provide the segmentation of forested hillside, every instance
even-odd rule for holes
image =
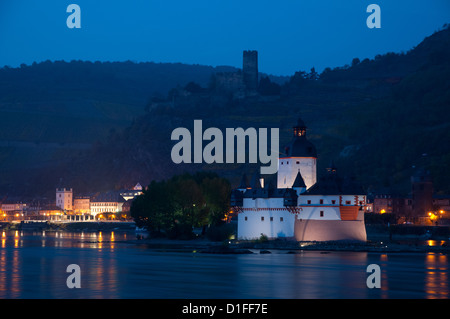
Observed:
[[[91,120],[92,125],[71,137],[60,139],[64,131],[64,124],[55,136],[54,142],[59,144],[50,166],[43,165],[29,172],[27,166],[21,172],[30,176],[15,179],[13,167],[8,168],[14,155],[21,164],[21,159],[13,145],[0,144],[1,191],[21,188],[26,180],[28,191],[51,188],[62,177],[72,186],[82,192],[121,187],[138,182],[148,185],[151,181],[165,179],[184,171],[211,170],[227,178],[235,185],[244,171],[250,174],[257,169],[256,165],[233,164],[211,165],[176,165],[171,162],[170,151],[175,142],[170,139],[172,130],[180,126],[193,130],[193,119],[203,119],[203,127],[233,128],[238,127],[280,127],[280,148],[290,140],[292,127],[300,115],[308,127],[308,137],[317,147],[319,159],[319,175],[333,158],[342,174],[353,175],[362,182],[367,191],[388,190],[405,194],[410,190],[409,181],[414,166],[422,165],[430,170],[434,179],[436,192],[450,193],[450,139],[448,113],[450,105],[450,28],[445,28],[429,37],[408,52],[379,55],[372,60],[355,58],[347,66],[324,70],[320,75],[313,70],[299,71],[284,84],[261,77],[260,96],[237,100],[227,92],[222,92],[212,85],[214,72],[209,69],[198,76],[167,75],[166,86],[156,94],[153,86],[148,90],[135,84],[147,82],[138,77],[148,76],[148,84],[157,81],[149,70],[138,74],[139,64],[120,65],[121,71],[111,78],[103,73],[88,75],[92,82],[85,82],[85,87],[74,85],[74,81],[83,82],[82,70],[76,78],[65,72],[46,82],[40,79],[39,71],[33,77],[23,75],[36,65],[13,71],[28,80],[40,83],[31,87],[42,93],[42,99],[34,99],[38,94],[27,91],[28,85],[8,87],[9,69],[0,70],[0,114],[16,114],[22,108],[29,117],[25,125],[19,129],[12,120],[1,120],[9,128],[0,130],[0,141],[34,132],[37,156],[42,156],[39,136],[47,130],[47,121],[36,127],[35,120],[44,114],[72,114],[71,121],[80,116],[80,127]],[[86,136],[92,136],[97,123],[103,123],[108,127],[101,131],[107,136],[90,147],[64,148],[64,142],[86,143]],[[90,116],[79,115],[75,109],[84,107]],[[96,107],[86,107],[87,101]],[[55,62],[55,73],[59,72]]]

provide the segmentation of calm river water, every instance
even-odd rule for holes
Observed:
[[[98,233],[22,232],[2,232],[0,254],[0,298],[193,298],[226,298],[280,298],[284,299],[301,298],[449,298],[449,255],[437,253],[388,253],[344,252],[320,252],[306,251],[296,254],[288,254],[275,251],[271,254],[251,254],[235,255],[203,254],[194,252],[166,252],[149,249],[142,245],[137,245],[121,242],[135,239],[134,233]],[[69,289],[65,282],[70,274],[65,271],[69,264],[79,264],[81,271],[81,288]],[[381,269],[381,288],[367,288],[366,281],[369,274],[365,271],[369,264],[378,264]]]

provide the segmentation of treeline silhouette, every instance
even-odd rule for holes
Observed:
[[[90,114],[92,123],[109,123],[103,127],[104,139],[88,133],[96,143],[86,151],[52,153],[48,165],[35,170],[23,170],[24,164],[16,159],[13,147],[1,146],[0,163],[14,163],[2,171],[1,190],[26,189],[31,193],[46,189],[53,190],[53,186],[62,176],[75,188],[83,192],[117,189],[138,182],[147,186],[153,181],[161,181],[186,172],[193,174],[199,170],[215,171],[220,177],[227,178],[235,187],[243,172],[250,174],[258,169],[258,165],[240,164],[207,165],[201,164],[174,165],[169,156],[174,143],[170,138],[172,130],[178,127],[193,129],[193,119],[202,119],[204,127],[216,127],[223,129],[230,127],[280,127],[280,150],[290,140],[297,117],[301,116],[308,127],[308,138],[315,144],[319,154],[318,173],[322,173],[332,158],[342,174],[355,176],[365,187],[368,192],[384,190],[406,194],[410,191],[410,177],[415,167],[419,165],[431,170],[437,193],[450,193],[450,171],[448,167],[450,156],[448,109],[450,102],[450,31],[447,26],[424,40],[409,52],[381,54],[372,59],[353,58],[346,66],[325,69],[320,74],[314,70],[297,72],[285,81],[260,76],[259,97],[238,99],[228,92],[219,92],[211,83],[214,72],[210,67],[175,65],[186,71],[183,76],[156,73],[159,65],[131,63],[99,63],[99,70],[90,69],[96,62],[48,63],[14,69],[0,69],[0,112],[24,110],[20,114],[28,114],[36,105],[26,104],[41,92],[46,108],[49,100],[70,109],[68,99],[109,101],[93,108],[84,107],[82,117]],[[128,122],[123,119],[137,104],[141,109]],[[33,125],[20,128],[25,141]],[[202,69],[197,77],[190,73],[194,68]],[[55,111],[40,107],[41,114]],[[156,91],[152,85],[156,82],[163,82]],[[77,75],[73,77],[66,67],[72,68]],[[99,113],[103,116],[101,121],[94,122]],[[74,132],[84,132],[82,121],[81,130],[74,128]],[[12,173],[23,173],[23,178]],[[21,162],[28,157],[20,156]],[[236,69],[221,69],[226,72]]]

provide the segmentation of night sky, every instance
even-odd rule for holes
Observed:
[[[0,0],[0,66],[16,67],[23,63],[27,64],[49,60],[133,61],[140,62],[179,62],[191,64],[241,66],[243,50],[251,49],[258,50],[260,71],[277,75],[290,75],[299,70],[309,70],[314,67],[319,71],[326,67],[334,67],[350,64],[353,58],[373,58],[376,54],[407,51],[450,21],[450,0],[388,0],[348,0],[344,1],[328,0],[280,0],[276,1],[256,0],[201,0],[197,1],[175,0],[153,1],[145,0],[113,1],[99,0],[20,0]],[[69,29],[66,24],[67,14],[66,9],[71,2],[81,6],[81,29]],[[367,14],[366,9],[371,2],[381,6],[381,29],[369,29],[366,24]]]

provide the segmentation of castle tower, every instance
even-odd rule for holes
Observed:
[[[306,133],[307,127],[301,119],[298,119],[297,125],[293,127],[293,137],[290,143],[286,147],[284,156],[279,156],[278,165],[277,188],[291,188],[293,185],[298,173],[302,176],[307,190],[316,183],[316,175],[317,153],[315,146],[306,138]]]
[[[256,93],[258,89],[258,52],[253,50],[251,51],[243,51],[243,79],[244,83],[247,93]]]
[[[69,211],[73,210],[73,192],[72,188],[57,188],[56,191],[56,206],[62,209],[63,210]]]

